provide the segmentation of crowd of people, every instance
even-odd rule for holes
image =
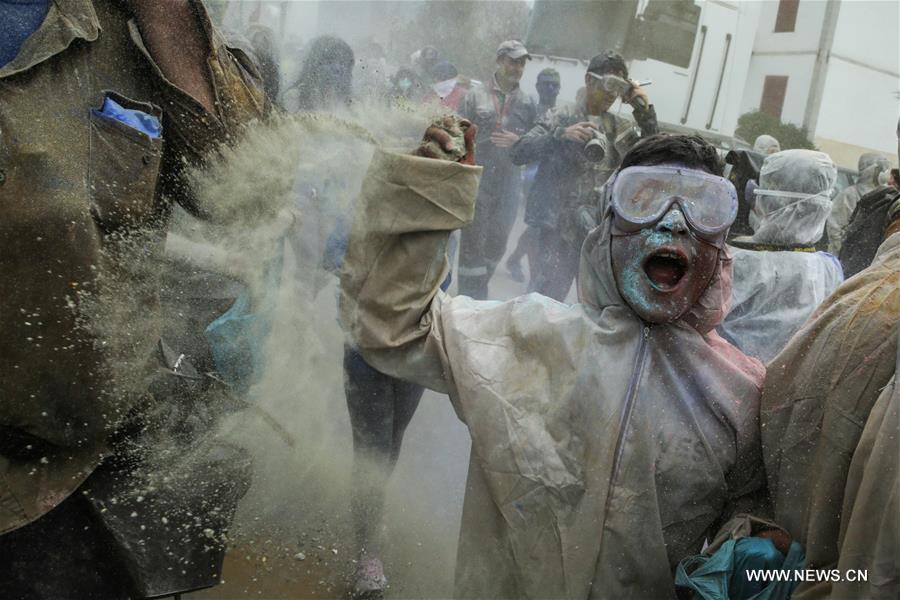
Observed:
[[[754,140],[759,171],[738,184],[717,149],[699,135],[661,134],[653,104],[618,52],[601,51],[588,62],[574,103],[560,103],[561,76],[550,67],[537,74],[535,95],[519,86],[531,55],[521,40],[503,40],[491,54],[495,69],[478,79],[460,73],[449,52],[426,45],[404,64],[357,81],[362,60],[344,39],[324,35],[308,42],[295,80],[280,72],[277,38],[264,26],[227,36],[216,29],[199,0],[40,0],[0,4],[0,261],[4,287],[0,310],[0,596],[7,598],[149,598],[207,587],[219,582],[229,523],[252,478],[248,454],[214,435],[223,408],[237,411],[265,365],[256,349],[270,332],[240,259],[192,233],[221,214],[196,194],[191,174],[253,129],[288,113],[341,117],[358,101],[377,101],[390,110],[426,106],[439,114],[408,154],[376,149],[355,202],[342,202],[351,185],[330,173],[298,174],[289,192],[300,216],[275,218],[266,239],[306,235],[292,220],[321,216],[309,239],[290,239],[299,263],[337,282],[345,394],[355,456],[350,504],[357,554],[349,591],[356,598],[380,598],[389,588],[383,560],[385,488],[401,452],[403,436],[427,388],[446,395],[469,432],[472,446],[456,565],[456,596],[481,598],[776,597],[893,598],[900,594],[897,436],[900,425],[900,184],[886,156],[863,154],[856,183],[835,195],[836,164],[825,152],[782,148],[771,135]],[[868,580],[751,581],[747,569],[865,569]],[[502,302],[491,291],[501,265],[524,294]],[[282,252],[251,268],[258,278],[281,268]],[[253,348],[237,344],[234,326],[252,324]],[[526,225],[518,240],[510,238],[521,211]],[[320,280],[297,302],[309,302],[324,285]],[[743,218],[750,233],[733,228]]]

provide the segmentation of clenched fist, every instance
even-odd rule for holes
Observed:
[[[434,121],[427,129],[419,146],[412,154],[428,158],[454,161],[462,164],[475,165],[475,134],[477,127],[467,120],[451,115],[447,115]]]

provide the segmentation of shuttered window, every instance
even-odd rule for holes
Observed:
[[[774,32],[794,32],[795,28],[799,6],[799,0],[780,0],[779,2],[775,25]]]
[[[760,105],[760,111],[765,112],[780,119],[782,112],[787,88],[788,76],[766,76],[764,82],[763,90]]]

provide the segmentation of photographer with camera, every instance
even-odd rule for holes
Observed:
[[[585,86],[574,105],[559,107],[546,115],[512,146],[511,159],[516,164],[539,162],[537,174],[526,204],[525,222],[540,231],[540,253],[532,267],[530,289],[563,302],[576,275],[582,242],[595,224],[597,191],[619,165],[623,153],[639,136],[630,135],[630,122],[608,112],[617,99],[632,105],[634,117],[642,138],[657,133],[658,127],[655,112],[644,90],[628,78],[628,71],[622,56],[609,50],[591,59],[585,77]]]

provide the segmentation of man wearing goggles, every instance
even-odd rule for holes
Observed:
[[[619,291],[637,314],[648,322],[671,322],[683,316],[707,288],[716,270],[728,230],[737,214],[737,198],[734,186],[722,177],[677,164],[649,166],[630,166],[619,171],[605,187],[605,205],[612,214],[611,249],[614,270]]]
[[[391,186],[364,185],[342,275],[342,320],[368,362],[384,372],[446,393],[471,433],[471,460],[459,541],[455,596],[485,598],[675,598],[673,571],[680,560],[698,554],[718,531],[733,532],[729,517],[758,508],[754,500],[765,484],[757,416],[765,368],[722,339],[714,330],[724,317],[731,294],[731,263],[722,243],[736,211],[735,191],[720,178],[721,166],[714,148],[697,137],[656,136],[639,143],[626,154],[601,222],[581,246],[577,304],[562,304],[533,293],[505,302],[483,302],[439,290],[448,268],[445,248],[452,230],[466,225],[473,217],[477,171],[463,165],[396,156],[378,156],[369,171],[392,182]],[[768,528],[757,536],[775,538],[765,555],[787,550],[787,534]],[[427,170],[436,181],[453,182],[445,188],[420,183]]]
[[[616,168],[629,144],[622,140],[630,125],[627,121],[607,112],[617,99],[632,103],[636,122],[643,137],[655,134],[658,128],[654,109],[643,90],[628,80],[628,72],[623,57],[613,52],[606,52],[592,58],[585,75],[585,89],[576,104],[557,108],[546,116],[512,147],[511,160],[517,164],[539,163],[534,183],[527,199],[525,220],[530,227],[539,230],[539,245],[542,251],[531,268],[530,289],[561,301],[565,299],[577,271],[581,243],[595,223],[588,208],[596,205],[596,192]]]

